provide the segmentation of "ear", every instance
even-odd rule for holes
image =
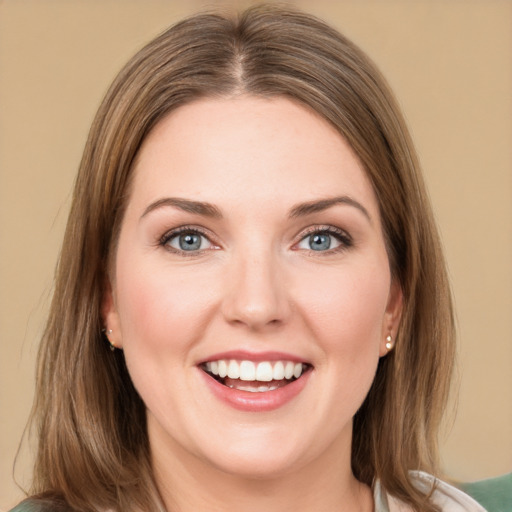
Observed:
[[[381,357],[387,355],[391,349],[386,346],[388,343],[388,336],[391,336],[393,347],[395,341],[402,314],[403,306],[403,292],[399,282],[396,278],[393,278],[390,287],[387,305],[382,326],[380,349],[379,353]]]
[[[109,278],[106,278],[105,283],[101,309],[101,315],[104,327],[106,331],[106,335],[110,343],[116,348],[122,348],[122,341],[121,326],[119,316],[116,305],[115,295]]]

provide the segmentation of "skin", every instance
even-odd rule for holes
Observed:
[[[386,355],[386,336],[396,334],[402,306],[402,293],[391,277],[377,200],[360,162],[342,137],[325,120],[298,104],[284,98],[264,99],[241,95],[235,98],[200,100],[179,108],[161,121],[144,142],[137,159],[132,190],[121,229],[111,287],[105,297],[103,311],[107,329],[112,329],[111,342],[123,349],[131,377],[147,407],[149,440],[157,482],[168,510],[318,511],[373,510],[371,490],[354,479],[350,466],[352,419],[371,386],[379,358]],[[278,351],[296,355],[313,366],[305,387],[294,399],[275,410],[263,412],[240,411],[212,396],[197,365],[214,354],[233,349],[255,352]],[[180,252],[178,237],[162,239],[166,233],[181,226],[192,226],[205,232],[200,251]],[[163,198],[181,198],[213,204],[222,217],[206,216],[166,204],[154,205]],[[295,205],[342,196],[358,203],[343,202],[302,216],[289,216]],[[342,238],[330,237],[331,249],[313,252],[308,239],[311,229],[332,229],[341,230]]]

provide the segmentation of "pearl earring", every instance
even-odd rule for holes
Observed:
[[[392,350],[393,346],[393,340],[391,336],[392,335],[388,335],[386,339],[386,348],[388,351]]]
[[[104,332],[110,347],[110,349],[113,353],[117,347],[112,342],[110,339],[110,337],[113,331],[110,328],[109,330],[103,329],[103,333]]]

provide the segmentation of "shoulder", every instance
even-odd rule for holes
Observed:
[[[507,512],[512,510],[512,473],[509,474],[476,482],[460,484],[462,490],[473,497],[488,509],[489,512]]]
[[[441,512],[487,512],[484,508],[472,498],[462,491],[431,475],[420,471],[411,471],[412,482],[416,488],[425,494],[431,493],[431,502],[438,507]],[[379,482],[377,482],[374,489],[375,501],[375,512],[412,512],[411,508],[399,500],[385,493],[380,487]]]
[[[25,500],[9,511],[10,512],[50,512],[52,511],[51,507],[46,506],[42,506],[39,504],[35,503],[30,500]]]
[[[30,498],[25,500],[8,512],[72,512],[72,509],[67,506],[60,501],[58,501],[47,499],[32,499]]]
[[[426,493],[430,492],[434,486],[435,490],[432,494],[432,502],[438,506],[444,512],[486,512],[484,508],[476,501],[468,495],[459,489],[427,473],[419,471],[412,471],[410,476],[413,476],[415,486],[420,490]]]

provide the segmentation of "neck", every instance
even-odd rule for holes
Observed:
[[[254,477],[228,473],[186,451],[180,446],[175,445],[166,450],[160,443],[157,451],[153,449],[152,458],[156,481],[166,508],[167,512],[231,512],[236,509],[245,512],[309,512],[369,512],[373,511],[373,500],[370,488],[356,480],[351,471],[350,460],[350,448],[341,451],[339,446],[332,446],[320,457],[300,467],[282,474],[265,477]]]

